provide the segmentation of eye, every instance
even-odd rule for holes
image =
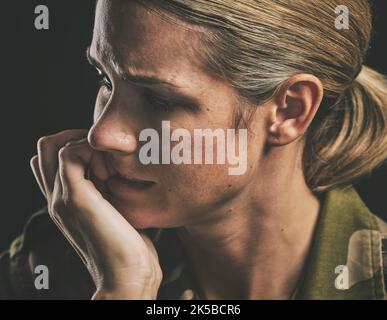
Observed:
[[[110,92],[112,91],[112,85],[110,80],[107,75],[102,72],[103,71],[97,70],[98,74],[97,76],[98,76],[100,86],[103,87]]]
[[[163,97],[155,93],[151,92],[145,92],[144,96],[149,105],[165,111],[169,111],[174,108],[178,106],[178,103],[172,100],[165,97]]]

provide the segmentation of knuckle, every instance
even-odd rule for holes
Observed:
[[[66,158],[70,156],[79,146],[80,145],[76,142],[78,141],[69,141],[63,146],[59,149],[59,154],[60,158]]]
[[[68,158],[70,151],[70,149],[68,145],[64,145],[66,146],[61,147],[58,153],[59,160],[60,159],[62,160]]]
[[[67,142],[65,146],[71,149],[72,150],[82,149],[83,148],[83,144],[85,140],[86,139],[81,139],[79,140],[74,140]]]
[[[65,147],[71,148],[75,146],[76,140],[71,140],[67,142],[66,141]]]
[[[38,150],[42,150],[48,143],[51,139],[51,137],[49,136],[44,136],[39,138],[37,144],[37,148]]]
[[[31,167],[34,167],[35,164],[38,160],[38,155],[34,155],[30,160],[30,163]]]

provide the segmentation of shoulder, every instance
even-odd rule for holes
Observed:
[[[92,283],[88,273],[77,254],[51,220],[45,207],[31,216],[21,235],[13,241],[8,250],[0,255],[0,299],[88,299],[92,296],[93,288]],[[38,290],[35,286],[35,280],[40,274],[38,266],[45,266],[48,273],[48,289],[42,289]]]
[[[333,189],[325,194],[320,216],[315,231],[311,254],[306,267],[304,281],[297,294],[297,298],[307,299],[362,300],[386,299],[386,253],[383,245],[385,240],[386,222],[376,216],[367,206],[353,187],[349,187]]]

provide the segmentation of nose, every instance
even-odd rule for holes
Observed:
[[[123,155],[128,155],[135,152],[137,145],[137,141],[135,133],[127,123],[123,123],[124,119],[116,112],[103,113],[88,132],[88,142],[93,149],[106,152],[117,152]]]

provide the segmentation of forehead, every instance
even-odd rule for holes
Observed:
[[[91,52],[105,62],[112,62],[117,67],[125,69],[137,69],[147,73],[154,72],[167,74],[171,77],[175,77],[177,73],[181,73],[183,69],[192,69],[201,67],[198,51],[200,47],[199,40],[200,27],[195,27],[173,17],[157,12],[138,4],[134,1],[122,0],[109,1],[105,0],[100,0],[97,5],[96,16]]]

